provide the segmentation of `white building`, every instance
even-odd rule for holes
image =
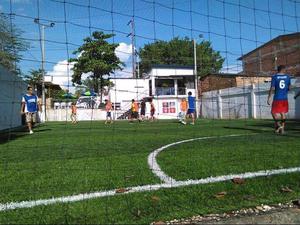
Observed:
[[[153,66],[147,77],[143,79],[125,78],[110,79],[114,83],[114,87],[110,89],[108,98],[109,97],[112,103],[116,105],[117,112],[116,118],[117,118],[130,109],[131,100],[134,99],[139,101],[143,99],[148,99],[152,98],[156,108],[156,117],[163,119],[163,118],[167,119],[176,118],[180,110],[180,102],[182,98],[187,98],[187,94],[190,90],[195,97],[195,79],[193,69],[193,67],[181,66],[158,66]],[[146,117],[150,110],[150,106],[146,104]]]
[[[152,99],[156,109],[155,117],[161,119],[170,119],[177,118],[178,114],[180,111],[180,102],[182,98],[187,98],[187,94],[190,90],[195,97],[195,80],[193,72],[193,67],[179,66],[174,66],[171,65],[167,66],[154,66],[147,76],[146,78],[134,79],[136,78],[110,78],[110,81],[115,85],[105,92],[106,94],[103,99],[110,99],[115,109],[112,113],[113,118],[118,119],[123,119],[126,114],[130,109],[132,99],[136,100],[140,102],[142,99],[146,99],[146,116],[149,116],[150,112],[150,105],[149,100]],[[77,113],[78,115],[78,120],[104,120],[106,114],[103,109],[78,109]],[[52,110],[48,110],[48,121],[65,121],[70,120],[70,110],[66,109],[54,109]]]
[[[110,81],[114,84],[112,88],[110,88],[109,92],[109,96],[107,96],[111,101],[114,104],[112,105],[116,104],[116,109],[119,110],[125,110],[129,109],[132,99],[139,100],[149,96],[149,79],[145,79],[123,78],[111,78]]]

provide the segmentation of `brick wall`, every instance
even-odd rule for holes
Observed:
[[[247,86],[251,84],[265,83],[271,81],[271,77],[269,76],[250,76],[231,74],[232,75],[224,74],[212,74],[201,78],[199,83],[198,84],[199,95],[200,95],[204,92],[234,87],[240,87]]]
[[[208,75],[202,78],[201,77],[198,87],[199,93],[201,96],[201,92],[205,92],[209,91],[222,89],[230,87],[236,87],[236,81],[235,77],[232,76],[232,77],[220,75]]]
[[[276,72],[277,65],[286,65],[287,69],[287,73],[296,76],[300,76],[300,35],[296,36],[283,36],[283,37],[270,42],[264,46],[256,50],[247,56],[243,57],[243,69],[244,73],[248,74],[261,75],[270,75]]]

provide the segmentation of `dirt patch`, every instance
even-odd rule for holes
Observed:
[[[264,215],[259,215],[245,216],[232,218],[224,219],[220,221],[218,221],[204,222],[207,224],[300,224],[300,209],[296,208],[290,208],[288,209],[284,209],[280,211],[272,212],[265,213]],[[202,224],[204,223],[200,223],[198,224]]]
[[[169,221],[163,222],[159,221],[160,224],[180,225],[179,224],[217,224],[300,224],[300,201],[298,200],[285,204],[281,204],[269,206],[267,205],[261,205],[254,208],[242,209],[237,211],[233,211],[228,213],[219,214],[199,215],[184,219],[176,219]],[[152,224],[156,224],[155,222]]]

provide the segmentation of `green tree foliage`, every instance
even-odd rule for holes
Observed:
[[[157,41],[151,44],[147,44],[139,50],[139,56],[141,60],[140,64],[140,68],[142,73],[146,73],[150,71],[152,65],[156,64],[163,65],[175,65],[194,66],[194,54],[193,41],[186,37],[182,39],[177,37],[169,41]],[[224,60],[218,51],[213,51],[210,41],[204,41],[196,44],[197,60],[197,66],[198,76],[202,76],[211,73],[215,73],[219,71],[222,67]]]
[[[75,51],[72,53],[78,55],[78,58],[73,58],[68,61],[75,62],[73,69],[74,73],[72,77],[72,82],[81,85],[82,81],[81,77],[83,73],[90,73],[90,79],[93,80],[94,90],[102,90],[103,86],[105,85],[104,80],[108,79],[110,75],[115,70],[121,70],[123,65],[123,64],[115,54],[115,50],[118,46],[118,44],[111,44],[106,41],[115,35],[111,34],[105,34],[102,32],[95,31],[97,32],[93,32],[92,37],[88,37],[84,39],[84,43]]]
[[[18,72],[19,70],[16,64],[20,61],[21,57],[21,52],[27,50],[29,47],[28,43],[21,39],[21,35],[22,31],[17,28],[14,24],[11,24],[6,16],[2,14],[0,14],[0,64],[4,67],[10,71],[14,72]]]
[[[58,100],[65,101],[66,99],[67,98],[63,97],[63,95],[69,93],[65,90],[51,90],[50,97],[56,100]]]
[[[93,79],[88,78],[83,81],[83,85],[85,85],[87,90],[90,90],[94,88],[95,87],[97,87],[96,91],[97,90],[101,93],[103,93],[105,87],[108,88],[114,87],[112,86],[115,84],[108,79],[103,79],[102,77],[102,80],[100,79],[95,80]],[[100,86],[102,87],[100,90]]]
[[[36,89],[38,85],[41,85],[43,78],[43,70],[41,69],[37,69],[39,70],[31,70],[29,71],[29,75],[25,75],[24,78],[25,82],[29,85],[33,87],[34,91]]]

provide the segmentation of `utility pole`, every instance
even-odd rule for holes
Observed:
[[[39,19],[35,17],[34,22],[39,25],[40,37],[40,42],[42,57],[41,70],[42,68],[42,119],[44,123],[46,120],[46,104],[45,87],[45,65],[44,67],[45,61],[45,29],[49,27],[52,27],[56,24],[52,22],[49,24],[45,24],[41,23]]]
[[[193,39],[194,55],[194,70],[195,86],[195,92],[196,108],[196,118],[200,115],[201,117],[202,111],[202,106],[201,104],[201,108],[200,110],[199,103],[198,89],[198,85],[199,81],[198,83],[197,68],[197,45],[196,38]],[[202,39],[203,37],[203,36],[201,33],[199,36],[199,39]],[[201,80],[200,83],[201,85]]]
[[[195,103],[196,109],[195,118],[199,117],[198,116],[199,111],[198,106],[199,105],[198,102],[198,85],[197,68],[197,56],[196,43],[196,39],[193,39],[194,49],[194,76],[195,82],[194,80],[195,84],[195,95],[196,105]]]
[[[127,25],[131,25],[131,33],[127,35],[128,36],[126,37],[131,36],[132,52],[132,72],[133,78],[136,78],[136,67],[135,50],[135,29],[134,18],[132,18],[128,23]]]
[[[140,65],[138,60],[137,62],[137,78],[141,78],[140,73]]]

